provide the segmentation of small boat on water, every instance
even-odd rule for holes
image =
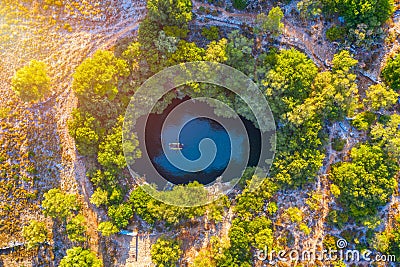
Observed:
[[[183,149],[183,144],[178,142],[176,143],[169,143],[169,148],[172,150],[179,150]]]

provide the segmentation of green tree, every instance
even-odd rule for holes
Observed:
[[[318,71],[314,63],[304,54],[294,49],[284,50],[276,55],[276,62],[272,69],[267,74],[263,82],[263,83],[266,88],[266,94],[272,110],[275,114],[280,115],[287,112],[304,101],[309,95],[311,91],[311,85]]]
[[[81,214],[78,214],[78,215],[74,217],[67,223],[66,227],[66,231],[68,235],[68,238],[72,241],[79,242],[83,242],[87,240],[86,236],[85,235],[87,229],[85,217]]]
[[[277,153],[270,172],[272,177],[275,177],[280,184],[294,188],[301,186],[309,182],[314,180],[318,171],[322,165],[324,157],[324,154],[320,151],[322,143],[320,136],[320,131],[323,129],[320,121],[307,120],[299,126],[296,124],[288,123],[279,129],[277,140]]]
[[[182,252],[180,248],[180,246],[177,241],[164,237],[160,237],[156,242],[156,243],[151,246],[151,258],[153,263],[158,267],[172,267],[176,266],[177,262],[178,261],[180,257]]]
[[[202,35],[207,39],[211,41],[217,41],[219,38],[219,28],[215,26],[212,26],[208,28],[207,27],[203,27],[202,30]]]
[[[213,253],[212,252],[209,248],[204,248],[199,251],[198,255],[194,258],[193,263],[193,264],[189,266],[194,267],[206,267],[217,266],[215,261],[213,257],[214,257]]]
[[[230,247],[228,251],[228,258],[231,258],[232,263],[227,266],[242,266],[250,263],[251,259],[250,244],[251,240],[250,236],[246,232],[245,224],[242,224],[235,221],[232,225],[229,231],[228,235],[230,242]]]
[[[50,93],[50,88],[51,82],[49,77],[47,73],[47,68],[46,63],[34,60],[31,60],[28,65],[23,67],[16,72],[11,81],[11,87],[22,100],[27,102],[30,101],[35,101],[39,100]]]
[[[108,215],[112,220],[116,226],[120,229],[125,227],[129,224],[129,220],[132,218],[133,214],[132,207],[126,203],[122,203],[122,204],[110,206],[108,210]]]
[[[141,64],[140,70],[148,77],[151,73],[155,73],[161,70],[165,65],[165,61],[161,52],[156,48],[154,40],[157,40],[158,36],[158,32],[161,30],[161,26],[157,22],[153,21],[147,16],[139,25],[138,38],[140,45],[141,58],[144,64]]]
[[[185,27],[173,26],[171,26],[167,25],[169,26],[164,26],[163,29],[168,36],[176,37],[182,39],[186,38],[188,34],[189,30]]]
[[[387,61],[387,63],[382,71],[382,76],[385,81],[393,90],[398,91],[400,90],[400,58],[397,54],[395,57],[391,58]]]
[[[383,205],[388,201],[396,186],[396,181],[394,177],[398,167],[395,161],[387,157],[380,147],[362,144],[357,148],[351,149],[351,162],[343,162],[333,167],[330,176],[334,184],[338,186],[340,191],[339,200],[349,213],[356,219],[365,218],[369,216],[374,216],[376,212],[376,208]]]
[[[264,214],[265,203],[272,197],[278,188],[276,184],[269,180],[264,180],[257,191],[250,191],[248,185],[236,199],[236,204],[234,208],[236,216],[233,220],[228,235],[230,242],[211,240],[214,253],[213,259],[217,262],[217,266],[251,266],[251,247],[262,249],[273,246],[273,232],[271,226],[271,222]]]
[[[44,197],[42,204],[44,214],[53,218],[59,218],[64,220],[71,215],[73,211],[79,210],[79,205],[75,195],[71,194],[67,194],[56,188],[51,189],[43,195]]]
[[[284,15],[280,7],[274,7],[269,11],[268,15],[263,14],[265,13],[260,13],[257,17],[257,23],[262,30],[263,31],[268,33],[275,37],[281,34],[282,31],[284,27],[284,25],[282,22]]]
[[[182,40],[178,42],[178,46],[176,52],[171,55],[168,60],[170,65],[175,65],[175,64],[188,62],[195,61],[202,61],[205,54],[205,50],[204,49],[199,47],[193,42],[189,42]]]
[[[389,252],[394,255],[396,256],[396,258],[397,260],[400,256],[400,228],[398,225],[390,234],[389,248]]]
[[[80,154],[88,156],[96,154],[98,150],[99,132],[101,131],[99,122],[92,116],[86,112],[82,112],[78,109],[74,109],[71,115],[72,117],[67,122],[68,129],[69,133],[75,140],[77,149]]]
[[[118,184],[117,186],[112,188],[112,190],[110,190],[109,197],[109,203],[112,204],[120,204],[123,200],[123,194],[122,190]]]
[[[99,170],[92,171],[94,170],[88,172],[88,177],[89,175],[90,179],[94,184],[94,185],[99,186],[103,188],[107,188],[116,186],[117,184],[118,178],[118,174],[114,172],[116,171],[110,170],[103,170],[105,171]]]
[[[340,27],[335,25],[335,26],[330,27],[326,32],[326,36],[328,40],[332,42],[335,41],[343,41],[346,36],[346,28],[344,27]]]
[[[365,111],[365,112],[358,113],[351,122],[351,124],[359,130],[363,130],[366,131],[370,128],[371,124],[375,121],[376,117],[377,116],[373,113],[369,111]]]
[[[155,45],[159,52],[160,51],[163,55],[174,53],[177,49],[177,44],[179,40],[180,39],[172,36],[167,36],[165,32],[163,31],[159,31],[159,33],[158,37],[154,42]]]
[[[321,15],[322,11],[322,7],[323,3],[321,1],[311,0],[302,0],[297,3],[297,9],[299,10],[300,14],[300,16],[304,19],[311,18],[315,18]]]
[[[309,235],[311,233],[311,229],[308,227],[306,223],[300,223],[299,226],[299,230],[303,232],[305,235]]]
[[[122,128],[124,119],[121,115],[117,121],[116,125],[112,128],[110,132],[99,145],[98,157],[98,162],[104,167],[108,169],[116,170],[120,170],[126,167],[127,165],[123,151]],[[138,148],[139,143],[135,136],[129,140],[132,142],[126,143],[125,147],[130,152],[135,154],[134,157],[139,159],[141,156],[141,152]]]
[[[226,61],[227,60],[226,49],[227,43],[227,39],[223,38],[222,39],[217,42],[218,41],[213,41],[208,44],[207,47],[204,58],[204,60],[208,61],[219,62],[221,63]]]
[[[188,22],[192,19],[192,2],[189,0],[151,0],[147,2],[148,17],[155,23],[163,25],[174,26],[186,26]]]
[[[73,81],[72,87],[77,96],[86,97],[90,100],[94,96],[106,97],[111,100],[114,99],[118,92],[118,81],[119,77],[127,75],[127,65],[125,61],[117,58],[114,55],[111,51],[98,50],[92,57],[84,60],[81,65],[78,66],[73,76],[74,80]]]
[[[248,3],[248,1],[246,0],[233,0],[233,7],[239,10],[243,10],[247,7]]]
[[[141,44],[138,42],[132,42],[132,43],[128,45],[124,51],[122,52],[121,57],[123,59],[127,62],[127,64],[132,76],[138,72],[138,71],[142,71],[142,68],[140,68],[139,63],[142,59],[142,53],[141,48],[140,50]]]
[[[353,72],[353,68],[357,64],[357,60],[352,58],[348,51],[344,50],[339,53],[334,55],[332,72],[322,72],[317,74],[312,85],[312,91],[309,97],[301,104],[296,106],[292,111],[287,114],[289,121],[297,125],[302,124],[305,120],[312,119],[320,119],[324,118],[332,120],[342,120],[346,116],[352,117],[359,106],[359,99],[358,90],[356,82],[356,76]]]
[[[173,225],[179,223],[183,219],[190,219],[207,214],[208,219],[217,221],[221,219],[224,208],[229,205],[229,201],[224,198],[222,198],[209,205],[200,207],[190,207],[186,208],[168,205],[155,199],[146,192],[153,190],[151,195],[159,193],[154,191],[154,188],[146,188],[146,191],[141,187],[137,187],[132,192],[130,196],[130,202],[135,213],[136,214],[148,223],[153,225],[159,221],[165,222],[168,225]],[[191,204],[189,203],[199,203],[195,200],[199,197],[204,198],[204,188],[200,187],[198,183],[188,184],[189,188],[185,188],[189,190],[184,190],[180,187],[175,187],[172,191],[167,194],[160,194],[159,197],[165,200],[166,203],[170,202],[175,198],[180,198],[181,203]]]
[[[286,212],[288,214],[290,221],[296,223],[300,223],[303,219],[303,214],[301,210],[299,208],[295,207],[291,207],[287,209]]]
[[[262,212],[264,204],[264,198],[254,192],[249,191],[248,189],[244,189],[241,195],[237,198],[237,202],[234,208],[235,211],[238,217],[242,218],[243,220],[248,221],[256,214]]]
[[[40,222],[35,220],[31,220],[29,225],[28,226],[24,226],[22,230],[22,234],[26,242],[26,246],[28,250],[29,249],[36,247],[47,240],[48,236],[48,231],[46,226],[44,222]]]
[[[123,107],[119,106],[118,102],[113,101],[119,92],[119,88],[123,79],[129,75],[129,68],[127,62],[114,56],[114,54],[110,51],[98,50],[92,57],[86,59],[77,67],[73,77],[72,88],[76,94],[79,100],[79,108],[84,112],[88,112],[95,117],[103,120],[103,123],[109,120],[113,122],[121,111]]]
[[[255,58],[252,54],[252,49],[254,41],[248,38],[241,34],[240,34],[238,30],[233,30],[228,36],[229,41],[226,48],[228,59],[226,63],[227,64],[241,71],[250,77],[253,76],[254,68],[256,64]]]
[[[259,249],[263,249],[267,247],[271,248],[273,244],[273,232],[271,228],[271,220],[264,216],[260,217],[256,217],[251,221],[249,223],[246,228],[246,229],[248,233],[252,238],[250,242],[252,246]]]
[[[384,124],[382,123],[378,123],[371,127],[371,131],[370,133],[373,141],[377,144],[384,148],[384,150],[388,153],[390,157],[393,157],[399,159],[400,157],[400,132],[398,128],[400,124],[400,114],[393,114],[389,117],[389,121]]]
[[[149,208],[148,208],[155,200],[145,191],[140,187],[136,187],[132,192],[130,196],[130,203],[132,204],[134,212],[140,217],[148,223],[150,224],[154,224],[155,220],[153,216],[149,211],[148,213]]]
[[[374,85],[371,85],[366,91],[366,98],[363,100],[365,105],[370,109],[373,110],[378,110],[382,108],[389,108],[395,104],[397,100],[399,95],[394,91],[393,90],[388,88],[383,84],[378,84]]]
[[[351,56],[349,51],[347,50],[343,50],[336,54],[335,54],[332,60],[332,64],[333,66],[332,68],[334,72],[342,71],[345,73],[347,73],[359,62]]]
[[[113,223],[109,221],[104,221],[106,222],[102,222],[98,225],[98,229],[102,234],[104,236],[110,236],[119,232],[119,230]]]
[[[97,258],[94,252],[90,251],[91,250],[84,249],[81,247],[74,247],[72,248],[67,250],[66,255],[60,262],[60,267],[77,267],[75,266],[84,267],[102,267],[103,263],[101,259]]]
[[[387,253],[389,249],[390,241],[390,235],[387,234],[389,233],[383,232],[379,232],[377,233],[376,233],[372,241],[372,247],[378,251],[382,253]]]
[[[359,62],[353,58],[347,50],[343,50],[337,54],[335,54],[331,64],[333,64],[332,71],[333,77],[332,83],[334,90],[329,96],[328,101],[325,112],[329,114],[328,119],[339,120],[343,119],[343,117],[348,116],[352,117],[355,113],[356,109],[359,108],[359,99],[358,90],[356,82],[356,76],[353,72],[353,69],[356,65]]]
[[[91,197],[90,200],[90,202],[98,207],[99,207],[102,205],[107,205],[108,203],[108,193],[107,191],[102,189],[99,186],[94,192]]]
[[[355,0],[351,1],[341,0],[336,1],[327,1],[325,2],[332,7],[326,9],[332,9],[336,11],[345,18],[346,24],[351,27],[364,23],[372,27],[377,27],[389,19],[393,12],[393,0]]]

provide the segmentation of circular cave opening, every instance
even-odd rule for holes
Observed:
[[[159,114],[153,113],[149,115],[147,121],[145,116],[139,118],[137,124],[145,124],[145,137],[138,135],[138,140],[145,140],[145,144],[148,156],[154,168],[146,168],[142,159],[138,159],[136,163],[140,175],[146,176],[146,180],[151,181],[151,176],[155,175],[154,170],[169,182],[173,184],[186,184],[195,181],[205,185],[214,181],[223,174],[229,162],[232,158],[249,167],[257,165],[260,157],[261,149],[261,137],[260,130],[250,121],[239,115],[239,117],[245,127],[247,136],[239,136],[228,132],[218,121],[205,117],[197,116],[189,104],[187,108],[174,113],[174,109],[186,101],[191,101],[202,108],[211,110],[215,109],[204,102],[197,101],[186,96],[182,98],[176,98]],[[211,139],[214,143],[216,148],[216,152],[215,156],[211,162],[206,168],[201,168],[197,171],[188,171],[173,164],[169,159],[177,153],[181,152],[185,158],[191,161],[195,161],[201,157],[201,152],[199,148],[200,142],[205,139]],[[244,137],[249,139],[249,156],[244,159],[240,153],[237,155],[231,155],[232,146],[239,146]],[[225,121],[234,120],[233,118],[220,118]],[[236,176],[231,178],[240,178],[241,173],[237,173]],[[167,119],[169,115],[174,119]],[[180,129],[179,134],[177,134],[177,129]]]

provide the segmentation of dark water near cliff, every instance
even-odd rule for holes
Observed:
[[[166,108],[162,114],[151,114],[148,119],[146,127],[145,143],[149,158],[155,168],[160,175],[170,182],[176,184],[186,184],[193,181],[198,181],[203,184],[207,184],[213,181],[223,173],[229,163],[230,159],[239,164],[243,163],[248,166],[253,166],[257,165],[260,154],[260,148],[261,136],[259,131],[252,122],[240,117],[244,125],[249,136],[250,146],[250,155],[248,161],[244,162],[247,158],[244,152],[240,149],[246,136],[243,136],[233,131],[229,133],[220,123],[212,119],[203,117],[197,117],[195,112],[190,107],[178,112],[173,112],[171,118],[165,123],[166,119],[172,110],[180,104],[186,101],[193,101],[188,98],[182,100],[176,99]],[[183,149],[179,151],[169,149],[169,143],[174,143],[178,142],[183,144]],[[203,102],[204,109],[209,109],[212,113],[212,108]],[[181,160],[180,155],[180,151],[188,161]],[[231,154],[233,146],[237,149],[235,154]],[[147,178],[152,175],[151,171],[146,171]],[[144,118],[140,118],[137,123],[144,123]],[[234,119],[223,119],[224,123]],[[214,154],[211,152],[215,152],[214,157],[208,155]],[[204,142],[207,138],[209,142]],[[142,164],[139,159],[138,164]],[[237,173],[239,178],[241,173]]]

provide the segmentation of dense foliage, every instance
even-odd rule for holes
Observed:
[[[118,101],[113,101],[116,97],[120,90],[121,81],[120,78],[126,77],[129,73],[128,65],[124,60],[116,58],[111,51],[98,50],[92,57],[85,60],[77,68],[73,76],[73,81],[72,88],[78,97],[79,101],[79,107],[82,112],[87,112],[92,116],[101,121],[106,127],[109,120],[112,124],[122,110]]]
[[[54,218],[59,218],[64,220],[68,217],[72,215],[74,211],[76,211],[80,208],[75,195],[67,194],[64,193],[59,189],[54,188],[49,190],[48,192],[44,194],[44,199],[42,202],[43,211],[45,215]]]
[[[87,240],[86,236],[85,236],[87,228],[86,224],[86,220],[84,216],[82,214],[78,214],[78,215],[74,217],[68,222],[66,226],[66,230],[68,237],[71,241],[79,242],[83,242]]]
[[[386,109],[390,108],[397,102],[399,95],[395,91],[388,88],[383,84],[375,84],[377,85],[372,85],[367,89],[366,94],[366,98],[363,100],[365,104],[369,109],[377,111],[381,109],[381,108]]]
[[[262,31],[270,34],[273,36],[278,36],[282,31],[285,25],[281,22],[284,16],[284,15],[280,7],[274,7],[269,11],[268,15],[263,14],[265,13],[260,13],[257,17],[257,21],[258,27],[260,27]]]
[[[24,238],[26,242],[26,247],[29,249],[33,248],[45,242],[48,238],[48,231],[46,226],[44,222],[40,222],[35,220],[31,220],[29,225],[24,227],[22,233]]]
[[[51,82],[49,77],[47,73],[47,67],[45,63],[40,61],[32,60],[29,64],[23,67],[16,72],[12,79],[11,84],[12,88],[20,98],[24,101],[35,101],[39,100],[50,93],[50,88]]]
[[[396,180],[394,176],[398,169],[397,163],[388,157],[380,147],[363,144],[351,150],[351,162],[346,162],[340,163],[333,167],[330,177],[336,186],[337,185],[340,191],[338,198],[341,203],[350,215],[358,219],[362,219],[368,216],[372,216],[376,214],[377,208],[385,204],[394,191],[397,185]]]
[[[165,0],[151,0],[147,2],[148,13],[149,11],[148,17],[152,20],[157,24],[172,26],[185,26],[192,18],[192,2],[189,0],[171,0],[173,1]]]
[[[266,209],[272,212],[265,214],[265,207],[272,203],[268,202],[278,188],[273,182],[267,180],[261,185],[261,189],[256,192],[252,192],[246,187],[236,199],[236,205],[234,206],[235,216],[228,234],[228,239],[220,239],[213,237],[210,241],[210,247],[201,250],[199,254],[194,261],[194,266],[199,267],[204,263],[210,263],[214,266],[222,267],[225,266],[252,266],[252,256],[251,252],[253,248],[262,249],[273,247],[273,236],[272,223],[268,216],[274,212],[274,209]]]
[[[182,252],[180,248],[180,245],[174,240],[163,237],[160,237],[155,244],[152,245],[151,250],[151,257],[154,264],[158,267],[172,267],[176,266]]]
[[[77,267],[75,266],[84,267],[102,267],[103,265],[102,261],[98,258],[97,258],[95,254],[89,250],[84,249],[81,247],[74,247],[72,248],[67,250],[67,254],[61,261],[59,266],[62,267]]]
[[[372,27],[377,27],[389,19],[389,18],[393,12],[393,0],[366,0],[368,1],[360,0],[347,1],[345,0],[340,0],[338,1],[326,1],[328,6],[332,7],[339,15],[343,16],[345,20],[348,25],[353,26],[363,23],[368,25]]]
[[[331,191],[345,210],[344,216],[334,209],[329,213],[328,220],[339,225],[350,216],[361,222],[376,214],[376,209],[386,203],[394,191],[396,184],[394,176],[397,169],[395,158],[400,155],[398,143],[398,117],[391,115],[387,120],[380,120],[378,113],[393,106],[398,95],[393,91],[394,75],[383,74],[390,89],[384,84],[372,85],[366,91],[366,98],[361,101],[358,91],[354,69],[358,63],[346,49],[333,56],[331,70],[320,71],[307,55],[295,49],[279,50],[268,46],[260,48],[256,42],[259,37],[276,41],[283,28],[283,11],[278,7],[272,8],[268,15],[259,14],[254,31],[232,31],[224,38],[219,39],[223,32],[216,27],[204,28],[200,31],[207,40],[201,46],[188,37],[188,22],[192,17],[190,0],[152,0],[147,3],[149,12],[140,25],[138,39],[116,48],[114,53],[110,51],[100,51],[81,65],[76,71],[73,88],[79,99],[78,109],[73,112],[69,125],[69,131],[76,141],[78,152],[95,160],[96,164],[87,174],[96,187],[90,201],[97,206],[106,208],[109,219],[100,223],[98,229],[105,236],[113,235],[129,224],[134,215],[151,226],[181,227],[183,223],[190,223],[201,218],[214,222],[220,222],[228,207],[233,204],[234,218],[226,239],[211,238],[210,246],[202,249],[194,261],[194,266],[252,266],[252,250],[276,246],[271,217],[280,209],[271,199],[277,190],[305,186],[313,182],[323,163],[328,145],[339,151],[344,150],[347,140],[336,137],[328,144],[328,130],[332,123],[352,119],[352,125],[365,133],[371,142],[352,148],[350,161],[340,162],[333,167],[329,176],[332,180]],[[255,193],[246,187],[246,179],[238,185],[243,191],[232,201],[225,197],[214,203],[202,207],[186,208],[175,207],[155,199],[141,187],[125,188],[126,163],[122,151],[122,113],[130,97],[144,80],[162,68],[180,63],[200,60],[222,62],[241,70],[256,82],[267,98],[275,116],[278,136],[277,141],[277,154],[270,173],[270,179]],[[386,20],[391,9],[378,11],[376,1],[366,3],[361,11],[355,14],[355,3],[332,3],[314,4],[310,1],[302,1],[301,8],[315,15],[330,5],[333,11],[345,16],[347,27],[354,27],[358,24],[366,23],[372,28]],[[254,120],[254,116],[241,99],[225,89],[213,85],[189,84],[167,94],[154,109],[155,114],[162,112],[178,94],[194,97],[206,95],[221,100],[247,119]],[[162,237],[151,248],[152,261],[158,266],[175,266],[182,252],[178,241]],[[284,217],[306,235],[311,234],[311,228],[303,220],[305,215],[299,208],[291,207],[284,211]],[[195,201],[194,195],[183,195],[178,186],[163,195],[166,199],[179,198],[185,201]],[[328,34],[332,40],[342,39],[348,28],[335,26]],[[306,201],[309,207],[316,210],[321,198],[316,194]],[[247,1],[233,1],[234,7],[244,9],[247,5]],[[136,152],[136,159],[141,156],[137,143],[131,149]],[[224,114],[215,107],[215,114],[229,118],[229,114]],[[130,195],[126,202],[128,191]]]
[[[390,58],[382,71],[382,76],[386,83],[394,90],[399,91],[400,89],[400,56],[396,55],[394,58]]]

